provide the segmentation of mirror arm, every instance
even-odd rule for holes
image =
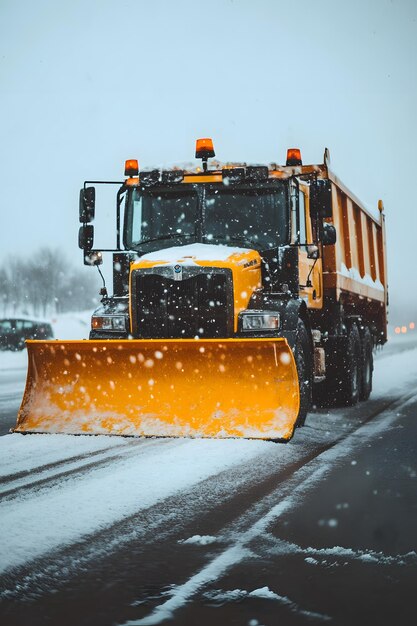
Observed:
[[[311,289],[312,285],[310,278],[315,266],[317,262],[319,257],[317,256],[314,261],[313,265],[312,265],[306,280],[306,287]]]

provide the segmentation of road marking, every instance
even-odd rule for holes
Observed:
[[[301,479],[291,494],[274,506],[248,529],[238,534],[233,545],[225,550],[183,584],[175,587],[170,598],[156,607],[149,615],[137,620],[131,620],[124,622],[122,626],[153,626],[172,618],[174,613],[183,606],[206,585],[216,580],[232,567],[237,565],[251,555],[248,544],[257,537],[267,531],[268,527],[286,512],[297,507],[300,503],[301,498],[313,487],[333,468],[335,461],[351,452],[365,442],[386,430],[397,420],[396,410],[413,400],[417,400],[417,394],[413,392],[391,403],[390,407],[381,411],[379,415],[380,419],[374,422],[368,421],[336,444],[320,454],[296,472],[290,479],[292,483],[297,476],[301,474]],[[281,484],[278,491],[282,491]]]

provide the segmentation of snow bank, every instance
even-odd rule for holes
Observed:
[[[22,370],[26,371],[27,367],[27,354],[26,350],[16,352],[1,350],[0,353],[0,371]]]
[[[411,349],[408,351],[390,355],[384,358],[376,359],[375,363],[373,387],[372,398],[375,399],[381,397],[385,397],[394,393],[411,391],[417,388],[417,349]]]
[[[92,310],[76,313],[68,313],[59,315],[52,317],[51,321],[54,333],[54,337],[57,339],[65,340],[88,339],[90,330]]]

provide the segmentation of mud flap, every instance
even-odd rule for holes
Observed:
[[[238,437],[288,440],[292,436],[299,409],[299,389],[296,367],[292,352],[285,339],[231,339],[175,340],[99,340],[77,341],[27,341],[29,363],[25,392],[14,431],[83,434],[104,434],[134,436],[199,437],[223,438]]]

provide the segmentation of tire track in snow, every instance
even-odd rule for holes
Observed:
[[[90,451],[85,453],[76,455],[60,460],[41,465],[18,472],[0,477],[0,486],[4,484],[8,484],[23,478],[54,469],[73,462],[82,461],[87,458],[90,458],[104,453],[110,450],[114,450],[122,448],[126,446],[126,444],[121,444],[108,449],[104,448],[97,450]],[[32,435],[23,435],[29,437]]]
[[[114,447],[109,450],[102,450],[84,454],[61,461],[39,468],[34,472],[41,476],[37,480],[32,480],[32,471],[19,473],[9,480],[4,481],[4,478],[1,482],[8,484],[27,478],[27,481],[6,489],[0,490],[0,501],[3,502],[26,496],[28,494],[29,496],[46,488],[52,488],[64,480],[71,478],[79,477],[94,470],[99,469],[114,461],[120,460],[124,460],[132,456],[136,456],[141,450],[158,445],[180,443],[176,441],[165,439],[167,440],[145,440],[135,441],[130,444],[120,445],[115,448],[119,451],[114,452]],[[95,460],[90,462],[91,456],[100,456]],[[19,474],[23,474],[22,478],[16,478]],[[44,473],[48,475],[42,477]],[[75,464],[75,468],[71,466]]]
[[[130,450],[156,444],[161,445],[170,443],[174,445],[186,440],[185,438],[143,438],[139,440],[134,438],[128,444],[124,443],[109,449],[93,451],[71,457],[0,478],[0,501],[6,501],[19,497],[27,492],[36,492],[45,487],[51,488],[59,482],[72,476],[79,476],[114,460],[131,456]],[[290,466],[292,473],[334,444],[349,433],[343,432],[341,436],[324,444],[317,450],[309,454]],[[382,411],[386,410],[394,400],[386,400],[383,405],[371,413],[361,424],[372,419]],[[318,428],[310,429],[314,432],[309,433],[309,426],[304,430],[308,438],[312,434],[313,440],[318,440],[315,436]],[[90,462],[91,457],[99,457],[96,461]],[[9,486],[2,490],[1,485]],[[360,405],[352,409],[359,409]],[[40,478],[35,478],[37,473]],[[118,452],[121,448],[122,452]]]

